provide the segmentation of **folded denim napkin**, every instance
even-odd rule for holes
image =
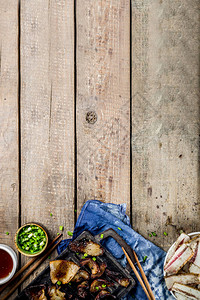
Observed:
[[[95,200],[90,200],[85,203],[82,209],[75,227],[72,239],[75,239],[82,231],[87,230],[91,232],[94,235],[98,234],[107,229],[112,228],[136,251],[140,262],[150,284],[156,300],[175,300],[168,290],[165,284],[163,276],[163,265],[166,253],[158,247],[140,235],[131,228],[130,220],[126,214],[126,205],[122,204],[118,205],[109,203],[105,203]],[[118,261],[124,266],[126,265],[126,259],[120,245],[112,238],[103,240],[102,245],[107,248]],[[136,288],[131,291],[123,300],[132,300],[130,299],[146,300],[147,298],[141,286],[136,280],[137,283]],[[58,253],[60,254],[68,245],[71,239],[68,239],[61,242],[58,247]],[[148,257],[144,263],[143,259],[146,255]],[[131,275],[135,278],[134,274]]]

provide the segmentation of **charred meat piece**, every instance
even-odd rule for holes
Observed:
[[[80,265],[83,266],[88,265],[89,269],[90,268],[92,275],[95,275],[100,272],[100,270],[99,266],[96,261],[95,261],[91,258],[86,258],[81,260],[80,261]]]
[[[50,275],[52,283],[54,283],[54,285],[57,281],[61,281],[64,284],[66,284],[71,281],[71,280],[76,274],[80,268],[78,265],[71,261],[60,260],[50,261]]]
[[[45,295],[45,289],[46,289],[45,285],[39,285],[37,286],[33,286],[29,288],[28,287],[25,291],[25,293],[30,300],[47,300],[46,296]]]
[[[107,267],[107,264],[104,262],[100,264],[99,268],[99,272],[96,274],[95,275],[91,275],[91,277],[92,279],[101,277],[104,273]]]
[[[174,291],[188,297],[190,299],[194,299],[199,300],[200,298],[200,290],[197,289],[183,284],[175,283],[174,284],[172,288],[172,291]]]
[[[117,272],[112,271],[108,269],[106,269],[106,275],[111,278],[115,281],[120,285],[124,287],[127,287],[128,286],[130,282],[128,278],[122,278],[120,274]]]
[[[165,272],[172,275],[178,273],[179,270],[191,259],[194,254],[194,253],[190,247],[189,247],[185,244],[184,244],[178,248],[178,249],[165,266],[164,269]]]
[[[80,269],[76,275],[75,275],[71,281],[74,282],[78,283],[79,282],[80,282],[84,280],[89,280],[90,276],[88,272],[84,270]]]
[[[200,279],[197,274],[185,273],[181,274],[178,274],[167,277],[165,277],[165,281],[167,286],[169,290],[171,290],[174,284],[174,283],[178,283],[187,285],[194,284],[200,284]]]
[[[106,288],[114,285],[113,283],[106,281],[108,280],[100,279],[95,279],[92,283],[90,287],[90,292],[95,293],[102,290],[105,290]]]
[[[89,287],[89,282],[87,281],[83,281],[82,283],[77,286],[77,294],[79,298],[83,299],[87,298],[88,294],[88,292],[90,285]]]
[[[65,293],[61,292],[60,290],[55,287],[57,286],[52,285],[54,286],[49,287],[48,290],[48,294],[51,300],[63,300],[67,299],[65,297]]]
[[[76,252],[85,253],[91,256],[98,256],[103,255],[104,251],[104,249],[98,244],[92,241],[86,240],[87,239],[83,239],[79,241],[74,241],[69,244],[69,247],[71,251]]]
[[[106,299],[104,300],[109,299],[116,299],[116,297],[110,294],[111,293],[105,290],[104,290],[100,291],[100,292],[95,298],[95,300]]]

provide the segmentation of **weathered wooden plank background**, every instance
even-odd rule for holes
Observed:
[[[130,22],[130,4],[129,0],[104,0],[98,1],[88,0],[84,1],[80,0],[77,3],[77,122],[77,188],[78,204],[79,212],[85,200],[96,198],[103,201],[118,203],[125,202],[129,212],[130,200]],[[95,120],[87,120],[89,115],[94,115]]]
[[[64,225],[64,236],[68,230],[73,230],[76,218],[84,202],[89,199],[98,199],[106,202],[127,203],[127,211],[132,220],[133,228],[149,239],[149,233],[156,231],[157,237],[150,237],[156,244],[167,250],[180,229],[189,232],[199,230],[200,205],[199,194],[199,40],[200,23],[199,12],[200,4],[198,0],[165,0],[84,0],[20,0],[1,0],[0,5],[0,184],[1,189],[0,202],[0,242],[13,246],[14,235],[19,225],[29,221],[41,222],[48,228],[51,238],[57,234],[59,225]],[[166,238],[163,234],[164,230],[169,234]],[[26,262],[23,256],[20,263]]]
[[[0,243],[5,243],[12,247],[15,245],[13,241],[16,229],[19,223],[19,175],[18,171],[19,163],[19,147],[18,132],[19,128],[18,123],[18,54],[18,6],[17,1],[10,0],[6,1],[0,1],[0,225]],[[13,298],[17,295],[17,291],[13,296]]]
[[[188,2],[187,0],[177,1],[170,0],[164,1],[156,0],[154,1],[133,1],[132,13],[133,17],[132,24],[132,72],[133,76],[132,85],[132,94],[133,162],[132,184],[133,198],[133,226],[143,235],[147,237],[150,232],[156,231],[158,236],[154,238],[155,243],[167,250],[178,232],[183,229],[189,232],[199,230],[200,224],[199,187],[199,79],[199,33],[200,29],[199,18],[199,1],[193,0]],[[163,234],[164,231],[168,233],[167,239]]]

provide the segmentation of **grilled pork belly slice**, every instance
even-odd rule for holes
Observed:
[[[174,291],[183,295],[189,298],[190,299],[199,300],[200,298],[200,290],[197,289],[183,284],[177,283],[175,283],[172,288],[172,291]]]
[[[195,243],[199,242],[200,240],[200,234],[197,235],[189,240],[189,241],[186,242],[186,244],[191,246],[192,245]]]
[[[47,300],[46,296],[45,295],[45,289],[46,289],[45,285],[37,285],[39,286],[34,286],[30,287],[25,290],[25,294],[27,295],[29,299],[34,300]]]
[[[193,262],[194,264],[200,268],[200,242],[198,242],[198,244],[197,248],[195,252],[195,258]]]
[[[193,264],[190,265],[189,270],[190,273],[199,274],[200,274],[200,268],[193,263]]]
[[[108,269],[106,269],[106,275],[111,278],[115,281],[122,286],[127,287],[129,285],[130,281],[128,278],[123,278],[118,272],[112,271]]]
[[[104,273],[107,267],[107,264],[104,262],[100,264],[99,268],[99,272],[98,273],[93,275],[92,273],[91,277],[92,279],[101,277]]]
[[[177,293],[174,293],[177,299],[178,300],[188,300],[189,298],[188,297],[183,295],[176,292]]]
[[[193,244],[192,245],[191,247],[194,253],[193,257],[190,259],[189,263],[194,263],[195,260],[198,253],[198,250],[199,242],[197,242]]]
[[[91,256],[98,256],[103,255],[104,251],[104,249],[98,244],[92,241],[86,240],[87,239],[83,239],[79,241],[74,241],[69,244],[69,247],[71,251],[81,253],[85,253]]]
[[[111,293],[105,290],[104,290],[100,291],[100,292],[95,298],[95,300],[106,299],[116,299],[116,297],[110,294]]]
[[[167,264],[165,265],[164,270],[167,274],[171,274],[172,275],[178,273],[179,270],[190,260],[194,253],[193,252],[191,248],[184,244],[183,245],[179,247],[175,253],[171,258]]]
[[[71,280],[76,274],[80,268],[78,265],[71,261],[61,260],[50,261],[50,275],[52,283],[54,283],[54,285],[57,281],[61,281],[64,284],[66,284],[71,281]]]
[[[165,281],[167,286],[170,291],[175,283],[179,283],[187,285],[194,284],[200,284],[200,279],[198,275],[196,274],[184,273],[186,274],[178,274],[167,277],[165,277]]]
[[[73,278],[71,281],[73,282],[77,282],[77,283],[82,281],[89,280],[90,276],[88,272],[84,270],[80,269],[77,273]]]
[[[50,299],[51,300],[63,300],[67,299],[65,297],[65,293],[62,292],[58,289],[56,289],[56,286],[52,286],[48,288],[48,292]]]
[[[77,288],[77,294],[79,298],[83,299],[87,298],[88,294],[88,291],[90,287],[89,285],[89,281],[84,281],[78,285]]]
[[[180,246],[184,243],[190,240],[190,238],[187,234],[183,233],[178,237],[178,238],[171,248],[169,252],[168,251],[168,255],[166,263],[170,262],[169,261],[175,253],[176,251],[179,247]]]
[[[95,275],[99,273],[100,271],[99,265],[98,265],[96,261],[95,262],[92,258],[88,257],[90,258],[87,258],[80,260],[80,265],[83,266],[88,265],[89,269],[90,268],[92,275]]]
[[[108,288],[107,287],[113,286],[114,285],[113,283],[103,279],[95,279],[91,284],[90,288],[90,292],[95,293],[98,291],[104,290]]]

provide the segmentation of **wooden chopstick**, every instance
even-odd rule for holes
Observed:
[[[137,263],[142,276],[148,291],[152,299],[155,300],[155,297],[152,291],[149,283],[144,272],[137,256],[134,250],[133,251],[133,252],[135,259]]]
[[[45,253],[42,253],[42,254],[33,258],[26,263],[28,264],[26,264],[12,277],[13,278],[1,287],[0,288],[0,293],[11,283],[23,272],[32,264],[40,257]],[[62,235],[63,234],[60,234],[54,238],[54,239],[47,247],[45,251],[45,252],[49,250],[52,246]]]
[[[1,300],[4,300],[8,298],[16,289],[21,283],[23,283],[26,278],[41,264],[49,255],[58,245],[61,241],[58,241],[58,243],[54,245],[53,246],[53,247],[48,250],[45,255],[38,260],[27,272],[15,285]]]
[[[149,300],[152,300],[147,290],[145,285],[144,284],[144,283],[141,278],[137,270],[134,265],[129,256],[123,247],[122,248],[122,249],[128,261],[136,276],[141,285]]]

